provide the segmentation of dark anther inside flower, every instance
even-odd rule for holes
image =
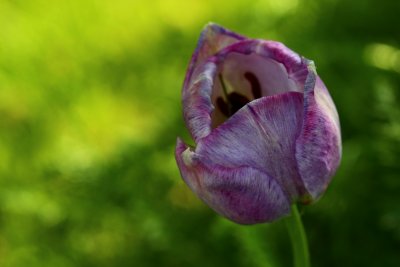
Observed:
[[[324,84],[317,74],[313,62],[299,55],[278,42],[246,38],[214,24],[208,24],[204,29],[187,71],[182,93],[183,113],[186,124],[196,144],[193,148],[188,146],[178,139],[175,155],[183,179],[194,192],[206,203],[220,214],[238,223],[248,224],[274,221],[288,214],[292,203],[309,204],[318,199],[326,189],[340,162],[341,152],[340,126],[335,106]]]
[[[220,96],[216,99],[216,106],[223,115],[229,117],[245,105],[252,100],[256,99],[261,97],[261,86],[257,78],[252,72],[247,72],[242,76],[249,81],[251,89],[252,98],[248,99],[246,96],[241,94],[237,92],[232,92],[228,93],[226,86],[221,74],[218,75],[219,79],[224,95],[224,97]]]

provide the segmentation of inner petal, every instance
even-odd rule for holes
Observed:
[[[264,57],[254,53],[248,55],[234,52],[227,55],[218,66],[218,74],[215,76],[211,99],[215,108],[212,115],[212,127],[214,128],[221,124],[243,106],[255,99],[265,96],[269,96],[291,91],[302,92],[302,88],[299,88],[294,81],[290,79],[284,65],[272,59]]]

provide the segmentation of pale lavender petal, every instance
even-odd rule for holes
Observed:
[[[295,91],[302,92],[302,87],[298,87],[294,81],[288,78],[288,74],[283,64],[280,63],[270,58],[254,53],[248,55],[232,52],[230,52],[219,66],[220,73],[224,77],[226,85],[234,91],[238,92],[250,99],[253,98],[251,89],[251,85],[248,80],[244,78],[246,73],[250,73],[257,77],[261,87],[261,95],[264,96],[274,95],[282,92]],[[221,96],[222,92],[219,85],[218,88],[214,88],[215,92],[212,96],[216,97]]]
[[[268,41],[256,39],[244,39],[226,47],[217,54],[216,55],[216,64],[225,63],[230,60],[239,61],[244,66],[239,66],[240,64],[235,65],[245,70],[248,68],[253,71],[257,71],[257,69],[261,67],[261,71],[259,77],[263,79],[262,83],[266,82],[268,86],[272,90],[279,90],[275,92],[294,91],[303,91],[303,86],[308,74],[307,66],[309,61],[288,48],[281,43],[273,41]],[[282,68],[286,69],[285,76],[282,76]],[[247,58],[243,56],[253,56],[253,58]],[[272,92],[265,95],[271,95],[274,93]],[[272,77],[262,77],[265,76],[269,76],[272,75]],[[286,89],[279,88],[281,87],[286,87]],[[278,88],[274,88],[276,84]],[[239,56],[240,60],[236,57]]]
[[[301,177],[306,189],[311,195],[313,199],[317,199],[326,189],[340,162],[341,156],[341,138],[338,114],[329,93],[321,80],[317,75],[313,63],[310,61],[309,70],[309,74],[305,84],[304,101],[304,115],[303,124],[300,136],[296,142],[296,157],[298,164]]]
[[[252,167],[240,166],[232,168],[216,164],[197,154],[188,147],[178,138],[175,155],[182,176],[184,180],[193,191],[209,206],[222,215],[233,221],[243,224],[250,224],[273,221],[288,214],[290,210],[290,202],[285,195],[277,182],[265,173]]]
[[[302,181],[299,175],[295,155],[295,142],[302,126],[303,102],[303,94],[296,92],[289,92],[273,96],[265,97],[252,101],[241,109],[224,123],[212,131],[210,135],[200,140],[197,144],[196,153],[214,163],[228,168],[247,167],[251,167],[259,170],[276,180],[290,200],[295,201],[306,194]]]
[[[307,66],[308,60],[298,54],[287,47],[283,44],[279,42],[273,41],[262,41],[258,40],[260,43],[258,48],[256,49],[258,54],[271,59],[282,64],[286,69],[288,74],[288,78],[292,80],[296,83],[297,86],[302,92],[304,83],[308,74]]]

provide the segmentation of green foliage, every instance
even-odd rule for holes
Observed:
[[[342,165],[324,197],[317,204],[305,208],[303,212],[313,266],[398,266],[400,241],[400,105],[400,47],[398,33],[400,1],[295,0],[225,1],[180,1],[176,0],[142,1],[115,0],[111,1],[23,1],[1,0],[0,8],[0,266],[8,267],[21,266],[241,266],[291,266],[292,256],[288,236],[280,221],[269,225],[245,226],[235,225],[218,216],[193,196],[181,180],[173,155],[176,137],[181,136],[190,141],[181,117],[180,91],[186,67],[201,29],[206,22],[213,21],[251,37],[279,40],[315,62],[336,103],[341,119],[344,145]]]

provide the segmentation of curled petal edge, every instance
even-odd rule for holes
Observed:
[[[316,200],[324,193],[332,178],[341,160],[341,135],[338,114],[334,104],[328,91],[322,81],[317,74],[313,62],[308,65],[309,73],[305,83],[304,96],[304,114],[302,128],[299,136],[296,141],[296,150],[295,154],[298,165],[300,175],[306,189],[311,195],[310,202]]]
[[[197,46],[193,54],[188,68],[183,87],[187,87],[191,80],[192,75],[198,65],[199,65],[203,62],[208,58],[222,49],[232,44],[247,38],[224,28],[214,23],[208,23],[203,29],[201,33],[198,41]]]

